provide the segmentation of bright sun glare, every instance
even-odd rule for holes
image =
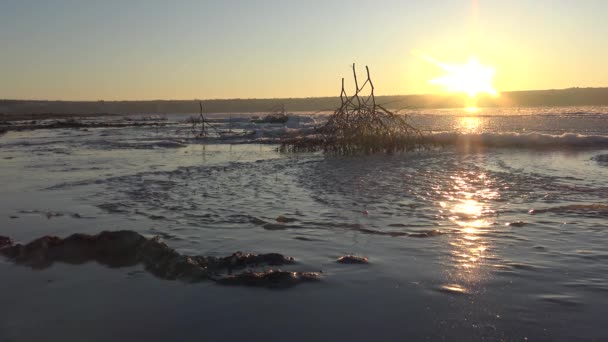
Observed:
[[[447,74],[441,77],[436,78],[429,81],[432,84],[443,86],[448,92],[465,93],[471,98],[475,98],[479,94],[488,94],[494,96],[498,95],[498,93],[492,84],[492,80],[495,73],[495,69],[481,64],[476,57],[471,57],[467,63],[463,64],[448,64],[437,60],[429,56],[425,56],[425,59],[443,69]]]

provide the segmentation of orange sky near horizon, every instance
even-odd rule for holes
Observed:
[[[608,56],[608,26],[601,13],[608,13],[608,2],[591,0],[577,2],[533,1],[448,1],[428,3],[408,3],[390,0],[377,5],[364,1],[345,2],[334,0],[300,3],[269,0],[255,3],[244,1],[221,2],[185,0],[170,4],[159,0],[124,2],[114,0],[104,2],[59,0],[51,3],[7,2],[0,3],[0,39],[3,43],[3,52],[0,56],[0,98],[67,100],[117,100],[316,97],[338,95],[342,76],[350,81],[350,66],[354,61],[363,71],[366,64],[370,67],[378,95],[445,93],[446,87],[428,81],[444,76],[446,71],[420,56],[427,55],[449,65],[464,65],[475,55],[480,64],[495,69],[492,84],[497,91],[608,86],[608,70],[604,62]]]

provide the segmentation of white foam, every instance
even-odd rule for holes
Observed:
[[[587,135],[571,133],[567,133],[559,135],[554,135],[538,133],[517,133],[513,132],[497,133],[468,133],[446,132],[434,132],[436,133],[427,134],[426,138],[429,142],[444,145],[460,145],[498,147],[542,148],[551,147],[608,147],[608,136],[596,135]]]

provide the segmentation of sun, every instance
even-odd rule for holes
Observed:
[[[430,80],[429,83],[442,86],[449,92],[460,93],[466,93],[470,98],[474,98],[480,94],[488,94],[496,97],[498,94],[492,83],[496,70],[492,67],[482,65],[476,57],[471,57],[466,64],[449,64],[441,62],[429,56],[425,56],[425,59],[443,69],[446,73],[446,75]]]

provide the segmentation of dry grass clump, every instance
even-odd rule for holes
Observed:
[[[416,149],[422,146],[422,132],[407,123],[407,116],[395,113],[376,103],[374,92],[374,86],[370,76],[369,69],[366,65],[367,78],[363,84],[359,87],[355,67],[353,63],[353,72],[356,92],[352,96],[348,96],[344,88],[344,79],[342,79],[342,87],[340,95],[341,103],[340,107],[335,110],[325,125],[319,128],[315,134],[307,136],[293,136],[282,140],[281,151],[317,151],[321,150],[327,153],[342,155],[401,152]],[[361,92],[369,87],[369,95],[361,97]]]

